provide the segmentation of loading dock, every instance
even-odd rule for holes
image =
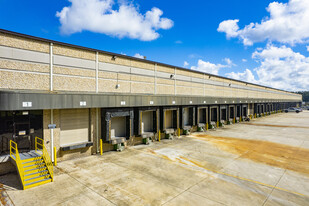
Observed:
[[[96,153],[103,153],[100,146],[104,145],[104,151],[114,150],[112,144],[124,143],[128,138],[141,134],[148,136],[155,130],[151,124],[151,112],[142,113],[135,133],[134,120],[134,110],[146,107],[160,108],[160,114],[156,126],[160,125],[159,136],[163,129],[165,133],[179,133],[182,127],[180,107],[199,106],[213,106],[212,116],[209,108],[206,112],[206,122],[204,117],[190,119],[189,111],[185,108],[183,126],[195,126],[197,120],[208,123],[212,121],[215,128],[220,120],[218,105],[223,104],[241,104],[247,102],[265,103],[280,102],[282,109],[296,104],[302,101],[301,95],[272,88],[217,76],[197,71],[189,70],[175,66],[103,51],[95,49],[91,49],[26,35],[0,29],[0,58],[2,65],[0,71],[0,75],[5,82],[0,87],[0,143],[2,153],[8,153],[8,141],[14,137],[20,151],[33,149],[33,136],[37,136],[43,139],[47,149],[53,158],[53,150],[58,156],[58,161],[81,156],[86,156]],[[36,111],[38,119],[31,117]],[[51,125],[56,125],[56,129],[51,129]],[[238,113],[235,106],[234,116]],[[162,113],[162,109],[171,109]],[[87,146],[95,143],[95,147]],[[62,152],[71,149],[75,151]],[[38,126],[33,126],[35,121]],[[102,140],[107,144],[101,144]]]
[[[60,110],[60,146],[62,150],[65,150],[74,149],[77,145],[86,144],[89,142],[89,127],[90,123],[89,118],[89,109],[63,109],[65,110]]]
[[[133,136],[133,122],[134,114],[133,109],[102,109],[101,112],[101,120],[102,136],[102,140],[106,143],[110,143],[113,145],[117,145],[117,150],[122,150],[125,142],[131,137]]]
[[[208,128],[207,129],[208,123],[208,109],[207,105],[205,108],[205,106],[199,107],[199,105],[196,109],[197,113],[196,117],[198,129],[198,131],[201,130],[207,130]]]
[[[272,104],[271,105],[272,112],[276,111],[275,110],[275,106],[276,105]]]
[[[195,124],[195,107],[191,106],[183,106],[179,109],[181,109],[181,126],[184,131],[184,133],[186,133],[191,130],[191,129]]]
[[[242,107],[242,119],[244,120],[248,115],[248,105],[247,104],[243,104]]]
[[[256,104],[255,111],[256,116],[259,117],[261,116],[261,104]]]
[[[29,111],[1,111],[0,114],[0,154],[9,154],[9,145],[10,139],[17,143],[18,147],[18,150],[22,152],[26,152],[34,149],[34,140],[35,136],[42,136],[43,130],[43,110],[33,110]]]
[[[220,108],[220,124],[221,126],[227,123],[228,114],[227,111],[227,106],[225,105],[221,105]]]
[[[153,137],[159,132],[159,128],[160,112],[159,108],[154,107],[150,107],[144,108],[145,107],[141,108],[135,108],[135,119],[134,117],[135,122],[134,127],[135,125],[135,134],[143,138],[145,143],[148,143],[148,138]]]
[[[209,111],[210,115],[209,113],[210,117],[210,128],[214,128],[219,126],[219,106],[210,106],[210,113]]]
[[[264,115],[265,113],[265,105],[263,104],[261,104],[261,114]]]
[[[177,107],[164,107],[161,109],[160,118],[161,128],[163,132],[169,136],[170,135],[174,135],[176,131],[179,127],[179,108]]]
[[[266,104],[266,106],[265,113],[268,114],[269,114],[270,110],[269,104]]]
[[[241,121],[242,111],[241,105],[236,105],[236,122],[240,122]]]
[[[253,102],[252,104],[248,104],[248,115],[250,115],[252,117],[254,114],[254,110],[255,110]]]
[[[234,123],[235,123],[235,105],[229,105],[229,111],[228,109],[229,113],[228,117],[229,123],[229,124]]]

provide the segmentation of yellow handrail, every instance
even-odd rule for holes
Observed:
[[[18,150],[17,144],[14,141],[10,140],[10,157],[14,160],[15,160],[19,173],[20,177],[23,187],[24,187],[24,172],[22,164]]]
[[[41,151],[42,153],[43,159],[46,165],[51,177],[52,182],[53,180],[53,163],[48,153],[44,144],[44,140],[38,137],[35,137],[35,153],[36,151],[39,155],[38,151]]]

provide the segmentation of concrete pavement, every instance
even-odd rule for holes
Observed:
[[[299,114],[293,113],[272,115],[251,121],[250,124],[244,123],[226,126],[221,129],[204,133],[196,133],[189,136],[155,142],[148,146],[142,145],[131,147],[120,153],[116,152],[109,152],[99,155],[67,161],[60,162],[55,170],[55,181],[51,183],[23,191],[20,188],[16,174],[11,174],[0,177],[0,181],[8,196],[14,205],[259,205],[309,205],[309,112],[305,111]]]

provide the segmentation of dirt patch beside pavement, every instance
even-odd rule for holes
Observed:
[[[11,200],[7,194],[3,184],[0,183],[0,205],[3,206],[1,205],[6,206],[12,206],[14,205]]]
[[[309,127],[301,126],[285,125],[281,125],[265,124],[250,123],[246,123],[246,124],[255,126],[259,126],[274,127],[289,128],[298,128],[305,129],[309,129]]]
[[[257,140],[242,139],[238,138],[228,137],[221,137],[209,135],[198,134],[191,137],[205,140],[216,146],[220,149],[231,153],[241,155],[241,158],[249,159],[256,162],[263,163],[268,165],[282,168],[309,175],[309,150],[307,149],[296,147],[286,145],[272,142]]]

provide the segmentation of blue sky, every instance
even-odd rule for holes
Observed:
[[[286,31],[291,19],[301,23],[309,14],[308,0],[293,0],[270,4],[273,1],[259,0],[252,1],[240,0],[219,0],[215,1],[195,0],[188,1],[138,0],[131,1],[127,0],[67,0],[47,1],[29,0],[25,1],[17,0],[0,0],[0,28],[50,39],[132,56],[140,53],[148,59],[178,66],[184,66],[185,60],[187,69],[194,69],[261,84],[291,91],[302,90],[309,90],[309,79],[308,36],[300,34],[305,32],[309,33],[309,26],[300,29],[295,26]],[[164,13],[151,18],[151,21],[159,18],[160,22],[151,24],[147,21],[146,12],[152,11],[153,8],[157,8]],[[116,16],[112,24],[108,15],[114,12],[123,14]],[[106,10],[96,11],[99,4],[103,6],[111,6]],[[244,27],[251,23],[258,23],[254,27],[245,31]],[[122,5],[126,5],[126,12],[119,12]],[[140,17],[139,21],[134,21],[132,13]],[[234,20],[227,22],[219,28],[221,23],[229,20]],[[278,21],[282,23],[282,27],[278,27]],[[69,11],[64,12],[66,6]],[[128,15],[123,20],[123,15]]]

